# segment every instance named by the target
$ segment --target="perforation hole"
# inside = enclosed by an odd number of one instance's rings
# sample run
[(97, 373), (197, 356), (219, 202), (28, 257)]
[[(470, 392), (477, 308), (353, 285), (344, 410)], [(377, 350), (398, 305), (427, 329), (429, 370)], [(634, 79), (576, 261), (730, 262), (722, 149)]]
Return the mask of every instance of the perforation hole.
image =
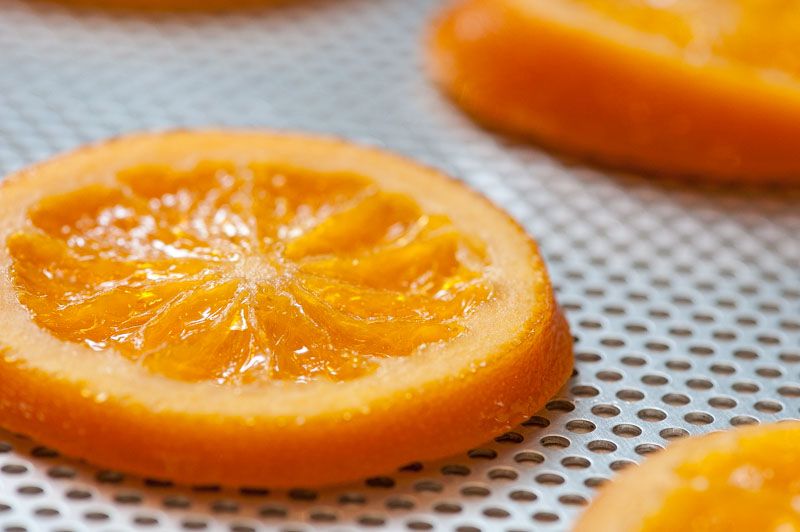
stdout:
[(637, 402), (642, 400), (645, 398), (645, 394), (638, 390), (632, 389), (622, 389), (617, 392), (616, 396), (620, 399), (627, 402)]
[(566, 438), (562, 436), (556, 435), (549, 435), (540, 439), (541, 445), (548, 448), (566, 448), (570, 446), (570, 441)]
[(577, 456), (569, 456), (562, 459), (561, 463), (565, 468), (572, 469), (585, 469), (591, 467), (591, 462), (587, 459), (583, 457)]
[(760, 412), (774, 414), (779, 412), (783, 410), (783, 405), (778, 402), (769, 400), (763, 400), (755, 403), (754, 406), (755, 409)]
[(660, 445), (649, 443), (642, 444), (638, 445), (633, 449), (636, 453), (643, 456), (655, 453), (663, 449)]
[(603, 454), (611, 453), (617, 450), (617, 446), (614, 442), (607, 440), (593, 440), (586, 445), (587, 449), (594, 453)]
[(514, 459), (517, 463), (530, 463), (539, 464), (544, 462), (545, 458), (542, 454), (534, 451), (523, 451), (515, 454)]
[(625, 438), (631, 438), (640, 436), (642, 434), (642, 430), (638, 426), (630, 424), (618, 424), (613, 427), (612, 432), (616, 435)]
[(518, 473), (514, 469), (507, 467), (499, 467), (497, 468), (493, 468), (488, 471), (487, 475), (489, 479), (494, 480), (516, 480), (518, 477)]
[(606, 404), (599, 404), (592, 407), (591, 412), (595, 415), (602, 418), (606, 418), (615, 417), (620, 414), (620, 409), (614, 405)]
[(685, 437), (689, 435), (687, 430), (681, 428), (671, 427), (660, 430), (659, 435), (663, 438), (669, 440)]
[(596, 429), (596, 425), (592, 422), (588, 420), (582, 419), (572, 420), (566, 423), (565, 427), (568, 431), (579, 434), (583, 434), (591, 432)]
[(515, 490), (510, 493), (509, 496), (510, 499), (518, 502), (532, 502), (538, 499), (538, 496), (534, 493), (530, 491), (526, 490)]
[(713, 423), (714, 418), (710, 413), (695, 411), (697, 412), (690, 412), (685, 415), (684, 418), (688, 423), (695, 425), (705, 425)]

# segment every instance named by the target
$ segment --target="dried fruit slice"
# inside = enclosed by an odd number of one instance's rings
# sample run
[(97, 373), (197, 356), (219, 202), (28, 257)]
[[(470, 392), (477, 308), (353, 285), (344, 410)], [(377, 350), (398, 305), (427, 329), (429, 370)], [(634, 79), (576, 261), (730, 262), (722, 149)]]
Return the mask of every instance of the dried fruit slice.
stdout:
[(726, 0), (683, 0), (665, 1), (615, 0), (459, 0), (435, 22), (429, 45), (430, 68), (435, 78), (467, 110), (490, 125), (535, 138), (547, 145), (614, 165), (657, 172), (721, 180), (795, 182), (800, 180), (800, 69), (800, 3), (788, 1)]
[(779, 531), (800, 529), (800, 484), (797, 473), (800, 468), (800, 455), (796, 452), (800, 441), (800, 422), (782, 422), (775, 424), (744, 428), (687, 439), (648, 459), (640, 467), (624, 473), (603, 490), (598, 498), (580, 519), (574, 532), (665, 532), (679, 530), (690, 532), (726, 532), (732, 530), (764, 530)]
[(107, 467), (182, 481), (283, 485), (330, 483), (383, 472), (411, 460), (439, 457), (479, 442), (531, 414), (564, 382), (571, 368), (571, 340), (534, 243), (507, 216), (458, 183), (398, 157), (334, 140), (253, 132), (180, 132), (129, 137), (70, 153), (8, 178), (0, 189), (0, 240), (8, 252), (0, 256), (0, 380), (0, 411), (5, 426)]

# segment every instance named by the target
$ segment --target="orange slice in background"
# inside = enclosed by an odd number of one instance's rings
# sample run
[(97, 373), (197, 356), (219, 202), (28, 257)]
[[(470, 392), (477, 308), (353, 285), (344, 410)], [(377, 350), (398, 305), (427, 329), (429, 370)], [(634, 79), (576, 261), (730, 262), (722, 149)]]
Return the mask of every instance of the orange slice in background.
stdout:
[(735, 530), (787, 532), (800, 529), (800, 422), (782, 422), (774, 424), (744, 428), (692, 438), (677, 443), (647, 460), (639, 467), (623, 473), (602, 490), (598, 498), (587, 510), (577, 524), (574, 532), (726, 532)]
[(411, 460), (444, 456), (477, 444), (531, 415), (564, 383), (572, 368), (571, 339), (534, 242), (508, 216), (459, 183), (397, 156), (335, 140), (260, 132), (211, 131), (137, 135), (78, 150), (10, 176), (0, 187), (0, 380), (0, 417), (5, 428), (30, 434), (42, 442), (107, 467), (184, 482), (288, 486), (338, 482), (388, 471)]
[(708, 179), (760, 182), (800, 182), (800, 2), (784, 1), (730, 0), (459, 0), (435, 21), (427, 48), (431, 73), (449, 94), (478, 119), (495, 127), (534, 138), (549, 146), (615, 166)]

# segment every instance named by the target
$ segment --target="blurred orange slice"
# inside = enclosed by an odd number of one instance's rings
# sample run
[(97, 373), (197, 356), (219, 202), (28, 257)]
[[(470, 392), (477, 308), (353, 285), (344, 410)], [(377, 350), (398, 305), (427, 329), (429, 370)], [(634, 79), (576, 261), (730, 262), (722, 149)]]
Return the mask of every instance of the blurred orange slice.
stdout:
[(616, 166), (709, 179), (760, 182), (800, 182), (800, 37), (800, 3), (788, 1), (725, 0), (459, 0), (435, 21), (429, 44), (429, 63), (433, 75), (449, 94), (482, 122), (530, 137), (550, 146)]
[(251, 132), (179, 132), (133, 136), (76, 151), (8, 177), (0, 189), (0, 239), (7, 253), (0, 254), (0, 409), (3, 425), (70, 453), (111, 468), (181, 481), (284, 485), (331, 483), (384, 472), (411, 460), (441, 457), (482, 441), (535, 412), (562, 384), (571, 370), (571, 340), (535, 245), (510, 218), (461, 184), (396, 156), (330, 139)]
[(778, 532), (800, 530), (800, 454), (796, 451), (800, 445), (800, 422), (783, 422), (776, 424), (752, 427), (687, 439), (648, 459), (640, 467), (626, 472), (601, 491), (600, 495), (580, 519), (574, 532), (669, 532), (680, 530), (688, 532), (767, 531)]

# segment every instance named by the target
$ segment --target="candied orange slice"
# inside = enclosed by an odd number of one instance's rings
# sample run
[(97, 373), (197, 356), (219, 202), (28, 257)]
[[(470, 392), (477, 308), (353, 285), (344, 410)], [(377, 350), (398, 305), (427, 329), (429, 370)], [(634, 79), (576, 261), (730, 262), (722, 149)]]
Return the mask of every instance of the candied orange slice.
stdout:
[(67, 154), (7, 178), (0, 190), (0, 315), (0, 410), (3, 425), (72, 454), (111, 468), (180, 481), (283, 486), (331, 483), (384, 472), (412, 460), (439, 457), (476, 444), (532, 414), (564, 382), (571, 369), (571, 339), (534, 243), (506, 215), (457, 182), (393, 155), (329, 139), (258, 132), (178, 132), (127, 137)]
[(490, 125), (539, 140), (547, 145), (612, 165), (657, 172), (720, 180), (800, 182), (800, 35), (800, 3), (789, 1), (730, 0), (460, 0), (438, 17), (429, 42), (430, 70), (443, 87), (474, 116)]
[(580, 519), (575, 532), (670, 532), (678, 530), (692, 532), (763, 531), (787, 531), (800, 530), (800, 455), (797, 451), (800, 441), (800, 422), (782, 422), (775, 424), (743, 428), (687, 439), (648, 459), (638, 468), (627, 471), (601, 491), (600, 495)]

